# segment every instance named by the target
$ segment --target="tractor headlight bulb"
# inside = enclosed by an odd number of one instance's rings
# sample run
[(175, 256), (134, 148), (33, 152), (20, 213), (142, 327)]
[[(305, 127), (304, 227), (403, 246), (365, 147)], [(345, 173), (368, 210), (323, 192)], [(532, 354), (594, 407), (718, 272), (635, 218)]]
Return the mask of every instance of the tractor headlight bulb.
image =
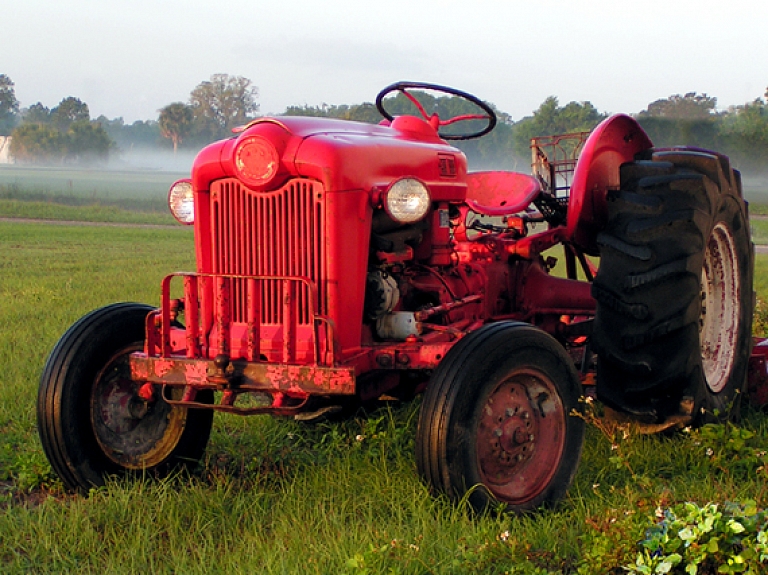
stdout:
[(172, 185), (169, 192), (168, 199), (169, 207), (172, 214), (180, 223), (189, 225), (194, 223), (194, 194), (191, 180), (179, 180)]
[(384, 197), (384, 207), (387, 213), (395, 220), (401, 223), (413, 223), (422, 219), (428, 212), (431, 201), (429, 192), (425, 184), (414, 178), (403, 178), (393, 183), (387, 191)]

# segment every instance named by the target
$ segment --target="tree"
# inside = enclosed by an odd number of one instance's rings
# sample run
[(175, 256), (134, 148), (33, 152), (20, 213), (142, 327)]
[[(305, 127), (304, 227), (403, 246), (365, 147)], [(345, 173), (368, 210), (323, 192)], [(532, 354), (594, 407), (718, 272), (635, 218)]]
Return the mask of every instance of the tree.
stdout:
[(529, 155), (530, 141), (534, 137), (562, 134), (571, 132), (590, 131), (607, 116), (601, 113), (588, 101), (579, 103), (573, 101), (561, 108), (556, 97), (550, 95), (540, 106), (531, 117), (524, 118), (514, 125), (513, 130), (514, 146), (515, 150), (520, 156), (525, 157)]
[(27, 123), (48, 124), (50, 121), (50, 109), (45, 106), (40, 102), (37, 102), (26, 109), (23, 115), (23, 121)]
[(62, 134), (51, 126), (34, 123), (25, 123), (13, 130), (9, 151), (17, 162), (28, 163), (47, 163), (60, 160), (64, 146)]
[(252, 85), (251, 80), (240, 76), (232, 76), (225, 74), (214, 74), (209, 81), (205, 81), (199, 84), (190, 94), (190, 102), (193, 112), (196, 132), (201, 137), (210, 140), (226, 137), (232, 128), (247, 123), (259, 109), (256, 100), (258, 96), (258, 89)]
[(648, 108), (637, 115), (637, 119), (656, 146), (690, 145), (712, 149), (719, 149), (721, 145), (718, 122), (719, 117), (715, 112), (717, 98), (694, 92), (689, 92), (682, 96), (678, 94), (665, 99), (657, 100), (648, 105)]
[(735, 107), (723, 116), (720, 129), (727, 149), (727, 153), (732, 156), (739, 168), (763, 169), (768, 162), (768, 105), (759, 98), (742, 106)]
[(16, 123), (19, 106), (18, 100), (16, 99), (13, 81), (6, 74), (0, 74), (0, 135), (9, 135)]
[(640, 117), (659, 117), (676, 120), (703, 120), (712, 119), (716, 106), (717, 98), (708, 96), (704, 94), (699, 95), (695, 92), (689, 92), (682, 96), (678, 94), (670, 96), (669, 98), (657, 100), (649, 104), (648, 108), (637, 115)]
[(168, 105), (161, 109), (158, 121), (160, 132), (163, 137), (172, 140), (174, 153), (175, 155), (179, 145), (183, 140), (191, 131), (193, 124), (194, 116), (192, 107), (180, 102), (176, 102)]
[(69, 162), (78, 163), (89, 163), (93, 161), (103, 161), (107, 159), (113, 143), (102, 126), (96, 122), (81, 119), (71, 123), (64, 137), (64, 159)]
[(114, 147), (114, 143), (100, 122), (91, 122), (88, 106), (78, 98), (69, 97), (62, 100), (59, 105), (49, 112), (47, 108), (39, 102), (31, 106), (25, 113), (23, 123), (13, 131), (10, 152), (18, 162), (37, 163), (85, 163), (106, 160), (110, 152)]
[(74, 122), (83, 120), (90, 121), (90, 115), (88, 106), (78, 98), (72, 97), (67, 97), (62, 100), (59, 105), (52, 109), (50, 113), (51, 120), (55, 126), (59, 131), (64, 132), (69, 129), (70, 125)]
[(135, 121), (131, 124), (126, 124), (121, 116), (112, 120), (107, 118), (101, 114), (96, 120), (104, 129), (107, 134), (114, 142), (116, 146), (124, 150), (128, 150), (138, 148), (149, 148), (158, 146), (161, 138), (157, 120)]

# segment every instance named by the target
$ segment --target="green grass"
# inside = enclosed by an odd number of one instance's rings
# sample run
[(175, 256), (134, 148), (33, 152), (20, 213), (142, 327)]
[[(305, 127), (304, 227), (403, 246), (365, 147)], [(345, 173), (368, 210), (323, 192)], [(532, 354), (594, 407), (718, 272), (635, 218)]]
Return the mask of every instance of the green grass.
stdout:
[[(567, 499), (556, 509), (522, 517), (473, 515), (465, 506), (431, 496), (416, 475), (413, 448), (419, 401), (393, 406), (339, 423), (310, 426), (264, 416), (245, 418), (217, 413), (211, 440), (199, 470), (191, 477), (111, 483), (85, 497), (66, 494), (44, 456), (36, 433), (35, 410), (37, 383), (45, 358), (61, 334), (88, 310), (120, 300), (158, 304), (160, 279), (169, 272), (194, 268), (192, 230), (181, 226), (154, 229), (0, 222), (0, 430), (0, 573), (252, 573), (562, 573), (599, 574), (623, 572), (620, 567), (634, 562), (637, 544), (654, 521), (655, 511), (679, 501), (718, 502), (754, 499), (764, 508), (768, 505), (767, 461), (761, 451), (768, 442), (768, 426), (764, 415), (747, 408), (742, 426), (756, 435), (740, 445), (728, 440), (727, 429), (670, 436), (642, 436), (592, 417), (580, 469)], [(162, 224), (173, 221), (165, 208), (165, 193), (174, 176), (159, 174), (109, 174), (62, 170), (1, 169), (0, 174), (0, 217)], [(768, 255), (757, 255), (755, 286), (759, 300), (768, 302)], [(768, 236), (761, 220), (752, 220), (756, 241)], [(767, 213), (753, 200), (752, 213)]]
[(109, 170), (70, 168), (62, 167), (58, 168), (34, 166), (10, 165), (0, 165), (0, 191), (15, 191), (28, 195), (42, 194), (88, 199), (137, 199), (152, 200), (165, 197), (171, 184), (177, 179), (189, 177), (189, 173), (176, 173), (148, 170)]
[(35, 219), (86, 222), (99, 222), (122, 223), (157, 225), (180, 225), (167, 210), (163, 212), (151, 211), (138, 211), (131, 209), (127, 209), (112, 205), (94, 204), (79, 206), (67, 205), (53, 201), (31, 201), (0, 199), (0, 218)]
[(752, 232), (752, 239), (755, 244), (761, 244), (763, 245), (768, 244), (768, 219), (765, 219), (752, 217), (750, 220), (750, 224)]
[[(384, 409), (340, 423), (310, 426), (264, 416), (246, 418), (217, 414), (209, 447), (199, 470), (192, 477), (112, 483), (86, 497), (66, 495), (42, 453), (35, 427), (36, 384), (47, 354), (68, 326), (90, 309), (116, 301), (139, 301), (158, 304), (160, 278), (169, 272), (193, 268), (193, 240), (190, 228), (153, 229), (92, 227), (0, 222), (0, 355), (3, 373), (0, 391), (0, 570), (4, 573), (58, 572), (109, 573), (468, 573), (570, 573), (603, 574), (634, 561), (637, 543), (654, 521), (654, 511), (678, 501), (733, 501), (750, 498), (768, 506), (766, 462), (756, 455), (768, 442), (768, 429), (763, 415), (747, 410), (743, 426), (757, 434), (740, 447), (699, 433), (648, 437), (595, 421), (588, 428), (584, 456), (572, 491), (559, 508), (523, 517), (475, 516), (465, 508), (431, 496), (416, 475), (413, 448), (419, 401)], [(758, 256), (758, 295), (768, 298), (768, 256)]]
[(0, 166), (0, 217), (31, 218), (62, 220), (97, 221), (132, 223), (169, 224), (176, 223), (167, 208), (167, 195), (170, 185), (176, 180), (189, 175), (176, 173), (145, 171), (111, 171), (13, 166)]

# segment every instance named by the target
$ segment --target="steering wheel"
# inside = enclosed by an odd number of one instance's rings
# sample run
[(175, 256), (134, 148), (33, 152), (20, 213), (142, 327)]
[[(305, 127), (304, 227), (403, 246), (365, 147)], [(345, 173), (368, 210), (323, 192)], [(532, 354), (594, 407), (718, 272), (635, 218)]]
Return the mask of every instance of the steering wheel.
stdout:
[[(466, 140), (480, 137), (490, 132), (495, 126), (497, 122), (497, 116), (490, 106), (471, 94), (449, 87), (434, 84), (415, 82), (397, 82), (381, 90), (376, 98), (376, 107), (383, 117), (391, 121), (395, 118), (384, 107), (384, 98), (393, 92), (400, 92), (415, 105), (422, 117), (431, 124), (441, 138), (445, 140)], [(444, 120), (440, 119), (437, 114), (428, 114), (415, 96), (408, 91), (412, 89), (421, 89), (444, 93), (461, 98), (470, 102), (482, 110), (486, 114), (464, 114)], [(486, 120), (487, 124), (482, 130), (466, 134), (442, 134), (438, 128), (459, 122), (470, 120)]]

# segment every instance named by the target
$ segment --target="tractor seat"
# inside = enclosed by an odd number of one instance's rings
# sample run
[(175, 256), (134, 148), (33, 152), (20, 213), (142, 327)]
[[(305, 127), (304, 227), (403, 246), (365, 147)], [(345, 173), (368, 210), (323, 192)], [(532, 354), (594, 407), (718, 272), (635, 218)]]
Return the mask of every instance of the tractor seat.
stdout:
[(509, 216), (524, 211), (538, 195), (541, 190), (541, 186), (537, 179), (532, 176), (523, 173), (500, 171), (489, 171), (487, 172), (475, 172), (467, 174), (467, 190), (466, 203), (472, 211), (478, 214), (490, 216)]

